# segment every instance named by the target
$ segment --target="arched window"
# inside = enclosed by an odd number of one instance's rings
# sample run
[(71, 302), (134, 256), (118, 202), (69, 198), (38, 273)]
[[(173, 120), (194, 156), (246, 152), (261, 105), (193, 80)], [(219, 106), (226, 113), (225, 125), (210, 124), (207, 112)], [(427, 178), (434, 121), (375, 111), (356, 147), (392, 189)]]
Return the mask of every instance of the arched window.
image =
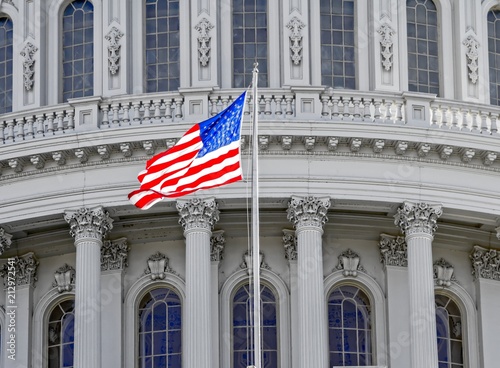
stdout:
[(93, 51), (94, 45), (93, 34), (94, 16), (94, 8), (91, 2), (87, 0), (75, 0), (66, 7), (63, 14), (63, 32), (62, 36), (63, 66), (63, 100), (66, 101), (71, 98), (75, 98), (89, 96), (93, 96), (94, 55)]
[(73, 367), (74, 347), (74, 300), (65, 300), (54, 307), (50, 314), (47, 332), (48, 350), (48, 368), (69, 368)]
[(233, 36), (232, 40), (233, 48), (233, 87), (238, 88), (245, 88), (251, 85), (253, 65), (256, 60), (259, 64), (258, 67), (259, 71), (258, 82), (259, 87), (268, 87), (268, 32), (267, 9), (267, 0), (233, 0), (232, 18), (233, 22)]
[(356, 89), (355, 64), (355, 50), (354, 15), (355, 11), (354, 6), (354, 0), (321, 0), (320, 7), (321, 49), (321, 79), (323, 85), (339, 88)]
[(438, 18), (436, 6), (432, 0), (407, 0), (407, 36), (408, 58), (408, 78), (410, 91), (439, 94), (439, 68), (438, 35)]
[(367, 295), (362, 290), (353, 286), (345, 285), (334, 288), (329, 296), (328, 301), (329, 339), (329, 343), (330, 367), (345, 366), (363, 366), (372, 365), (371, 320), (371, 306)]
[(438, 359), (440, 368), (454, 368), (463, 367), (464, 361), (463, 356), (462, 333), (462, 320), (460, 311), (457, 305), (453, 300), (446, 296), (437, 294), (435, 297), (436, 305), (436, 321), (437, 331)]
[(489, 63), (490, 94), (490, 103), (496, 105), (500, 105), (500, 10), (492, 10), (488, 12), (488, 41)]
[(13, 60), (13, 23), (8, 17), (0, 17), (0, 114), (8, 113), (12, 111), (12, 92)]
[(179, 296), (174, 290), (167, 288), (157, 288), (148, 292), (142, 299), (139, 305), (139, 368), (145, 368), (168, 367), (181, 367), (182, 363), (181, 308), (181, 304)]
[(176, 91), (180, 85), (180, 42), (179, 19), (179, 0), (146, 0), (145, 4), (146, 8), (146, 58), (145, 62), (146, 68), (146, 92)]
[[(253, 357), (254, 351), (252, 342), (253, 338), (253, 302), (249, 288), (249, 284), (245, 284), (236, 291), (233, 298), (232, 313), (233, 329), (233, 368), (245, 368), (254, 364)], [(278, 339), (277, 310), (276, 297), (272, 290), (267, 286), (261, 285), (261, 315), (262, 332), (261, 330), (262, 341), (263, 367), (268, 368), (276, 368), (279, 366), (278, 361)]]

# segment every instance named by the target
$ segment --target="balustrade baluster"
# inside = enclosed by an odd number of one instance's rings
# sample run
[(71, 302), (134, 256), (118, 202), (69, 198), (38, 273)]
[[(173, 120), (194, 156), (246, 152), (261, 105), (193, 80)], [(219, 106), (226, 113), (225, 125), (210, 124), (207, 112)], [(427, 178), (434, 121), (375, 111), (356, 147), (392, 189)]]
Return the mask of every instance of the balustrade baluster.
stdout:
[(432, 113), (431, 126), (433, 128), (437, 128), (438, 126), (438, 106), (436, 105), (432, 105), (431, 108)]
[(34, 136), (34, 115), (33, 117), (32, 115), (27, 117), (27, 126), (26, 137), (31, 138), (35, 137)]
[(265, 107), (264, 114), (267, 115), (271, 115), (272, 113), (271, 107), (271, 103), (272, 97), (268, 96), (267, 95), (264, 99), (265, 103)]
[(14, 120), (12, 119), (13, 120), (9, 120), (6, 122), (7, 126), (7, 140), (14, 140)]
[(371, 99), (366, 99), (366, 97), (363, 101), (364, 109), (363, 120), (367, 122), (371, 122), (372, 121), (371, 110)]
[(73, 110), (69, 110), (67, 113), (68, 119), (67, 129), (70, 130), (74, 130), (74, 112)]
[[(452, 130), (458, 130), (459, 128), (459, 110), (457, 107), (453, 107), (449, 110), (451, 110), (451, 125), (448, 127)], [(462, 125), (463, 123), (467, 124), (465, 114), (461, 114), (463, 120), (462, 121)]]
[(36, 116), (37, 122), (37, 134), (44, 135), (45, 131), (44, 126), (45, 119), (43, 114)]
[(0, 122), (0, 142), (4, 143), (5, 141), (5, 136), (4, 129), (5, 125), (4, 122)]
[(281, 106), (283, 98), (280, 96), (276, 96), (275, 97), (274, 96), (276, 105), (275, 110), (275, 115), (281, 116), (282, 114), (282, 106)]
[(484, 111), (482, 111), (480, 115), (481, 117), (481, 134), (489, 134), (488, 129), (487, 121), (488, 113)]
[(119, 126), (120, 121), (119, 120), (119, 107), (120, 109), (119, 103), (113, 103), (111, 106), (113, 113), (112, 122), (114, 127), (115, 126)]
[(218, 113), (217, 106), (217, 98), (212, 98), (210, 99), (211, 107), (211, 112), (210, 112), (212, 116), (214, 116)]
[(150, 113), (150, 109), (151, 103), (150, 101), (145, 101), (143, 104), (144, 108), (144, 112), (143, 121), (145, 123), (151, 123)]
[(225, 110), (228, 106), (229, 97), (227, 96), (222, 96), (221, 100), (222, 102), (222, 107), (221, 111)]
[(181, 98), (175, 98), (175, 117), (178, 118), (182, 118), (182, 107), (183, 99)]
[(465, 110), (455, 109), (460, 112), (461, 112), (462, 120), (460, 121), (458, 111), (456, 114), (456, 119), (457, 121), (456, 126), (457, 126), (462, 130), (466, 131), (470, 131), (469, 127), (469, 123), (468, 119), (469, 111)]
[(374, 107), (374, 122), (376, 123), (380, 123), (382, 122), (381, 115), (380, 107), (382, 103), (383, 102), (379, 99), (374, 99), (374, 103), (373, 101)]
[(16, 124), (15, 124), (17, 132), (16, 137), (19, 140), (24, 140), (25, 133), (24, 130), (25, 123), (24, 118), (18, 118), (20, 119), (16, 119)]
[(126, 103), (122, 103), (123, 114), (122, 119), (124, 125), (130, 125), (130, 113), (129, 115), (130, 106), (128, 102), (124, 102)]
[(104, 128), (109, 128), (109, 105), (107, 104), (102, 104), (101, 106), (102, 114), (103, 114), (101, 123), (101, 127)]
[(169, 100), (165, 100), (165, 118), (168, 119), (172, 119), (172, 100), (168, 99)]
[(47, 116), (47, 132), (49, 133), (53, 133), (54, 135), (54, 113), (49, 113)]
[(497, 123), (498, 115), (493, 113), (491, 113), (490, 117), (491, 127), (490, 125), (490, 130), (491, 134), (496, 134), (498, 131)]
[(339, 98), (336, 97), (332, 97), (332, 119), (336, 119), (339, 118)]
[(322, 104), (322, 110), (321, 115), (324, 117), (329, 117), (330, 115), (330, 109), (328, 105), (329, 101), (329, 96), (325, 95), (321, 95), (320, 97)]
[(64, 111), (60, 111), (56, 113), (57, 119), (57, 131), (63, 131), (64, 129)]
[(392, 107), (393, 102), (388, 100), (385, 100), (384, 102), (385, 110), (385, 114), (384, 119), (386, 123), (393, 123), (394, 121), (391, 109)]
[(361, 121), (362, 120), (361, 118), (360, 107), (361, 99), (358, 97), (354, 97), (356, 98), (353, 98), (353, 120), (357, 122)]
[(396, 102), (396, 120), (396, 124), (404, 124), (403, 115), (403, 106), (404, 106), (403, 102)]
[(345, 120), (350, 120), (350, 97), (348, 97), (342, 99), (343, 105), (343, 115), (342, 119)]
[(154, 107), (154, 119), (156, 123), (161, 123), (161, 113), (160, 109), (161, 105), (161, 100), (155, 100), (153, 101)]
[(479, 112), (478, 110), (471, 110), (471, 115), (472, 119), (471, 124), (471, 132), (475, 133), (479, 133), (479, 128), (477, 120)]
[(293, 100), (293, 96), (288, 96), (285, 98), (286, 102), (286, 115), (293, 115), (293, 109), (292, 104)]
[(134, 123), (135, 123), (139, 124), (140, 120), (140, 110), (141, 104), (140, 102), (137, 102), (133, 103), (133, 119)]

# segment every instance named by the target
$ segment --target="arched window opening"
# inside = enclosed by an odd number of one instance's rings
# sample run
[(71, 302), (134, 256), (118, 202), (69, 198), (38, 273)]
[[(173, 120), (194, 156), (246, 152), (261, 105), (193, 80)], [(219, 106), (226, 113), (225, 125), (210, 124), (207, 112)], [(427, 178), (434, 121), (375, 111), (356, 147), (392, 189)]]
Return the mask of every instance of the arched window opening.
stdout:
[(238, 88), (246, 88), (252, 83), (252, 73), (254, 62), (257, 61), (259, 70), (258, 83), (259, 87), (268, 87), (268, 37), (267, 0), (233, 0), (233, 11), (232, 15), (233, 25), (233, 87)]
[(407, 0), (407, 36), (408, 58), (408, 71), (409, 91), (421, 92), (426, 93), (439, 94), (439, 63), (438, 30), (438, 16), (436, 6), (432, 0)]
[(436, 318), (437, 336), (438, 354), (439, 368), (458, 368), (464, 366), (463, 354), (462, 321), (460, 310), (455, 302), (445, 295), (435, 295), (436, 307)]
[(492, 10), (488, 12), (487, 20), (488, 22), (488, 42), (489, 64), (490, 99), (490, 103), (494, 105), (500, 105), (500, 10)]
[(13, 23), (8, 17), (0, 17), (0, 114), (4, 114), (12, 111), (12, 92), (13, 84), (12, 80), (13, 76)]
[[(232, 308), (233, 332), (233, 368), (245, 368), (254, 364), (253, 331), (254, 326), (252, 314), (253, 312), (253, 301), (248, 283), (238, 289), (234, 295)], [(278, 355), (278, 336), (277, 307), (276, 298), (272, 290), (267, 286), (261, 284), (261, 319), (262, 329), (261, 333), (262, 341), (262, 363), (264, 368), (279, 368)]]
[(94, 65), (94, 32), (93, 28), (94, 22), (94, 8), (92, 3), (87, 0), (75, 0), (66, 7), (63, 14), (63, 31), (62, 35), (63, 61), (63, 100), (65, 103), (68, 99), (88, 96), (92, 96), (94, 92), (93, 87)]
[(74, 300), (66, 300), (56, 305), (50, 314), (47, 332), (48, 350), (48, 368), (73, 368), (74, 350), (74, 309), (75, 307)]
[(139, 319), (139, 368), (173, 367), (180, 368), (182, 365), (182, 336), (181, 332), (182, 322), (182, 315), (181, 302), (179, 296), (174, 290), (167, 288), (158, 288), (150, 291), (143, 297), (139, 305), (138, 317)]
[(344, 285), (334, 289), (329, 296), (328, 300), (329, 344), (330, 366), (336, 367), (351, 366), (367, 366), (372, 365), (372, 345), (371, 308), (368, 296), (361, 290), (355, 286)]

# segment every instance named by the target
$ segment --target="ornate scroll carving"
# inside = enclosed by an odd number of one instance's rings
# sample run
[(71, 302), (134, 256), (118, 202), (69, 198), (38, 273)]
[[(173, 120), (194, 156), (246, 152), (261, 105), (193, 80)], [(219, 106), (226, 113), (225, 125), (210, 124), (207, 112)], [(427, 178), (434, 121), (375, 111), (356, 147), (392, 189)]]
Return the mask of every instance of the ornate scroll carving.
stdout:
[(395, 31), (386, 23), (379, 27), (377, 31), (381, 37), (380, 42), (381, 48), (382, 64), (385, 70), (390, 71), (392, 67), (393, 63), (392, 59), (393, 53), (392, 47), (393, 45), (393, 36), (395, 35)]
[(12, 267), (15, 267), (15, 272), (14, 279), (17, 286), (25, 285), (29, 285), (33, 287), (37, 279), (37, 268), (39, 263), (33, 252), (30, 252), (20, 257), (16, 256), (9, 260), (9, 264), (4, 264), (2, 269), (0, 271), (0, 276), (4, 278), (4, 286), (10, 274), (12, 276)]
[(161, 280), (165, 278), (167, 273), (176, 274), (169, 265), (169, 260), (163, 253), (157, 252), (148, 258), (147, 263), (147, 269), (145, 270), (145, 274), (150, 276), (151, 280), (161, 279)]
[(6, 231), (2, 228), (0, 228), (0, 255), (4, 253), (9, 247), (10, 249), (12, 235), (5, 232)]
[(202, 66), (207, 66), (209, 62), (210, 58), (211, 42), (210, 30), (214, 28), (214, 25), (209, 22), (206, 18), (202, 18), (194, 27), (198, 32), (198, 57), (199, 61)]
[(473, 35), (469, 35), (463, 42), (463, 45), (466, 46), (467, 50), (466, 49), (467, 64), (469, 71), (469, 75), (468, 73), (469, 78), (473, 84), (476, 84), (479, 77), (478, 72), (478, 61), (479, 53), (478, 49), (480, 45), (479, 43)]
[(452, 281), (456, 281), (454, 274), (454, 268), (452, 265), (442, 258), (434, 263), (434, 277), (436, 285), (444, 287), (449, 287)]
[(113, 26), (105, 36), (105, 39), (109, 42), (108, 49), (108, 59), (109, 71), (113, 76), (118, 72), (119, 68), (120, 52), (121, 46), (119, 40), (125, 35), (119, 29)]
[(27, 42), (23, 49), (21, 50), (20, 55), (24, 58), (23, 63), (23, 69), (24, 85), (26, 90), (31, 90), (34, 82), (34, 64), (35, 62), (34, 55), (38, 50), (38, 48), (30, 42)]
[(380, 239), (379, 246), (381, 254), (381, 262), (386, 266), (393, 266), (406, 267), (408, 266), (408, 262), (407, 245), (404, 237), (398, 236), (393, 236), (385, 234), (381, 234)]
[(302, 33), (302, 29), (306, 26), (301, 20), (294, 16), (287, 24), (286, 26), (291, 32), (289, 37), (290, 41), (291, 58), (294, 64), (298, 66), (301, 62), (302, 58), (301, 52), (303, 48), (301, 44), (303, 37)]
[(307, 226), (312, 226), (321, 228), (326, 222), (328, 220), (327, 215), (328, 208), (330, 207), (330, 198), (303, 197), (292, 196), (291, 200), (290, 200), (287, 212), (287, 219), (293, 223), (296, 228)]
[(212, 262), (219, 262), (223, 260), (224, 245), (225, 245), (224, 231), (223, 230), (213, 231), (210, 241), (211, 247), (211, 252), (210, 257)]
[(338, 270), (343, 270), (343, 275), (347, 277), (347, 276), (356, 277), (359, 271), (366, 272), (364, 268), (360, 264), (360, 259), (359, 255), (350, 249), (341, 253), (338, 258), (339, 262), (335, 269)]
[(75, 270), (71, 265), (65, 264), (55, 271), (54, 276), (55, 280), (51, 286), (57, 287), (58, 292), (61, 293), (66, 291), (67, 293), (73, 289), (75, 282)]
[(122, 270), (128, 266), (128, 253), (129, 249), (126, 238), (122, 238), (112, 241), (105, 241), (101, 249), (101, 271), (116, 270)]
[(195, 228), (210, 230), (212, 229), (214, 224), (219, 220), (219, 212), (217, 204), (214, 198), (210, 198), (205, 200), (195, 198), (188, 201), (182, 200), (177, 201), (176, 206), (180, 216), (179, 223), (181, 224), (185, 231)]
[(469, 256), (472, 262), (472, 266), (473, 270), (472, 273), (475, 278), (482, 278), (500, 281), (500, 251), (492, 249), (486, 249), (476, 245), (473, 249), (472, 253)]
[(402, 206), (398, 210), (397, 214), (395, 216), (395, 225), (399, 226), (406, 236), (418, 233), (424, 233), (432, 236), (437, 228), (437, 220), (442, 214), (442, 205), (433, 205), (421, 202), (420, 203), (404, 202)]
[(65, 211), (64, 218), (70, 225), (70, 233), (75, 239), (75, 241), (84, 238), (91, 238), (101, 240), (112, 227), (113, 219), (109, 218), (109, 213), (100, 206), (92, 209), (88, 208), (81, 208), (75, 211)]
[(283, 230), (283, 243), (285, 250), (285, 258), (289, 261), (296, 261), (297, 259), (297, 240), (296, 235), (294, 230), (284, 229)]
[[(251, 275), (253, 271), (252, 267), (253, 265), (252, 256), (247, 250), (243, 256), (243, 261), (240, 266), (241, 267), (239, 268), (246, 269), (248, 274)], [(260, 268), (261, 269), (270, 269), (270, 268), (264, 260), (264, 254), (259, 252)]]

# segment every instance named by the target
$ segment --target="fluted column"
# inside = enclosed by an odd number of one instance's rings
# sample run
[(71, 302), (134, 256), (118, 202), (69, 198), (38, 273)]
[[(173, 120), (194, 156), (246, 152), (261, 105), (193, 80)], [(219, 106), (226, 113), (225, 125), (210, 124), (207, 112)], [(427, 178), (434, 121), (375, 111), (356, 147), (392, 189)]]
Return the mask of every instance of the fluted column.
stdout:
[(436, 221), (442, 214), (441, 205), (432, 205), (425, 203), (404, 202), (395, 216), (395, 224), (399, 226), (404, 234), (408, 249), (408, 269), (410, 300), (410, 355), (412, 368), (438, 368), (438, 363), (435, 306), (432, 252), (432, 245), (433, 235), (437, 227)]
[(292, 368), (298, 367), (299, 358), (300, 340), (299, 326), (296, 322), (299, 316), (298, 311), (298, 288), (297, 283), (298, 279), (297, 254), (297, 240), (295, 231), (287, 229), (283, 229), (283, 243), (285, 251), (285, 258), (289, 261), (290, 279), (290, 296), (291, 302), (290, 306), (291, 320), (291, 356)]
[(210, 314), (212, 334), (212, 351), (214, 352), (212, 355), (212, 367), (216, 368), (220, 366), (219, 361), (219, 292), (218, 294), (219, 286), (219, 269), (220, 263), (223, 259), (225, 241), (224, 234), (224, 230), (213, 231), (211, 238), (211, 252), (210, 256), (211, 262), (211, 309)]
[(330, 198), (300, 197), (293, 196), (289, 204), (288, 211), (288, 219), (295, 225), (297, 240), (297, 259), (298, 277), (297, 281), (298, 303), (299, 362), (298, 367), (303, 368), (327, 368), (327, 330), (326, 303), (324, 295), (322, 245), (323, 224), (327, 221), (327, 211), (330, 206)]
[(70, 226), (70, 234), (75, 238), (76, 256), (75, 317), (75, 340), (74, 363), (75, 368), (101, 367), (101, 253), (102, 239), (111, 228), (113, 221), (102, 207), (90, 208), (81, 208), (75, 211), (65, 211), (64, 217)]
[(212, 227), (219, 220), (219, 212), (214, 198), (202, 200), (196, 198), (191, 200), (178, 200), (177, 207), (180, 217), (179, 223), (183, 226), (186, 242), (186, 290), (185, 311), (186, 315), (184, 319), (185, 333), (185, 353), (184, 357), (187, 368), (207, 368), (212, 366), (211, 323), (210, 307), (211, 303), (211, 244), (210, 240)]

